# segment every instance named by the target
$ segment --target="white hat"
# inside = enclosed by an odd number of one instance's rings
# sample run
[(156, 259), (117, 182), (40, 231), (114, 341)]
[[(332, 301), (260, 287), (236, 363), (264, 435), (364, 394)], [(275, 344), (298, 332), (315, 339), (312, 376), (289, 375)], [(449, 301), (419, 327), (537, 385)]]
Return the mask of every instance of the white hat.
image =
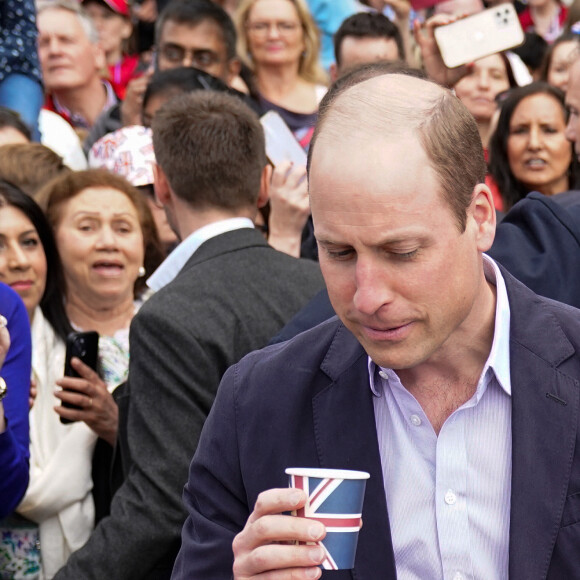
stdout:
[(152, 129), (139, 126), (128, 126), (108, 134), (103, 137), (94, 144), (90, 150), (88, 159), (90, 168), (104, 168), (127, 179), (134, 186), (148, 185), (153, 183), (153, 167), (155, 163), (155, 159), (152, 141)]

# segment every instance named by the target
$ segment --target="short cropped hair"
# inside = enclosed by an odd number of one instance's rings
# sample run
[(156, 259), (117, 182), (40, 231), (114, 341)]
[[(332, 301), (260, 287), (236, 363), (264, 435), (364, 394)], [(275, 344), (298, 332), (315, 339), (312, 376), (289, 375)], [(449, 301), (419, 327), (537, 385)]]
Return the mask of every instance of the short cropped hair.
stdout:
[(163, 252), (151, 211), (143, 195), (125, 179), (104, 169), (90, 169), (82, 171), (71, 172), (52, 180), (38, 193), (38, 202), (44, 211), (53, 231), (57, 228), (62, 217), (62, 210), (65, 203), (89, 188), (98, 188), (102, 187), (114, 189), (125, 195), (136, 209), (142, 233), (144, 246), (144, 265), (147, 276), (138, 278), (135, 283), (134, 293), (137, 297), (146, 287), (145, 280), (160, 264), (164, 257)]
[(152, 124), (154, 149), (157, 162), (164, 172), (175, 195), (196, 208), (218, 207), (232, 210), (255, 205), (259, 194), (262, 171), (266, 163), (264, 134), (259, 120), (253, 111), (239, 99), (229, 94), (212, 91), (195, 91), (174, 98), (165, 104), (157, 111)]
[(93, 21), (78, 2), (74, 0), (38, 0), (36, 4), (38, 16), (44, 11), (49, 10), (63, 10), (74, 14), (78, 19), (87, 37), (92, 44), (97, 44), (99, 41), (99, 36)]
[[(373, 134), (380, 134), (384, 126), (386, 136), (394, 126), (402, 133), (407, 132), (416, 134), (438, 178), (443, 197), (450, 207), (456, 219), (456, 223), (460, 232), (465, 231), (468, 209), (471, 203), (474, 187), (485, 182), (486, 168), (482, 143), (477, 126), (473, 117), (459, 99), (441, 86), (439, 95), (427, 100), (417, 86), (415, 103), (400, 104), (401, 97), (395, 92), (385, 91), (382, 95), (358, 97), (353, 121), (360, 124), (365, 121), (357, 114), (370, 110), (379, 113), (372, 118), (381, 120), (373, 130)], [(308, 171), (309, 171), (319, 136), (327, 130), (328, 119), (338, 109), (342, 108), (343, 95), (358, 85), (378, 76), (389, 76), (377, 69), (363, 67), (360, 72), (356, 70), (329, 89), (320, 103), (318, 121), (308, 154)], [(418, 78), (417, 82), (432, 82)], [(347, 107), (352, 114), (354, 107)], [(404, 74), (408, 77), (417, 75)]]
[(20, 144), (8, 144), (0, 147), (0, 178), (16, 185), (23, 191), (33, 197), (49, 181), (55, 177), (73, 171), (65, 165), (62, 158), (52, 150), (39, 143)]
[(359, 12), (345, 19), (333, 37), (335, 61), (340, 66), (342, 43), (346, 37), (365, 38), (380, 38), (389, 40), (392, 39), (396, 42), (399, 59), (404, 60), (405, 54), (402, 37), (398, 28), (391, 20), (381, 13), (375, 12)]
[[(299, 76), (309, 82), (327, 84), (327, 76), (319, 63), (320, 41), (320, 34), (305, 0), (289, 0), (295, 7), (301, 24), (305, 49), (299, 63)], [(241, 0), (236, 11), (236, 23), (238, 30), (238, 55), (251, 70), (255, 70), (249, 48), (247, 32), (247, 23), (250, 11), (257, 0)]]
[(210, 0), (172, 0), (162, 11), (155, 25), (155, 45), (159, 47), (164, 26), (169, 20), (182, 25), (193, 26), (208, 20), (215, 22), (222, 31), (223, 41), (226, 47), (227, 56), (230, 60), (236, 57), (236, 50), (237, 36), (235, 27), (232, 20), (225, 10)]
[(180, 67), (162, 71), (156, 71), (149, 82), (144, 94), (142, 107), (145, 107), (150, 99), (157, 96), (161, 96), (175, 95), (183, 93), (188, 93), (195, 90), (205, 90), (228, 91), (228, 87), (222, 80), (194, 67)]

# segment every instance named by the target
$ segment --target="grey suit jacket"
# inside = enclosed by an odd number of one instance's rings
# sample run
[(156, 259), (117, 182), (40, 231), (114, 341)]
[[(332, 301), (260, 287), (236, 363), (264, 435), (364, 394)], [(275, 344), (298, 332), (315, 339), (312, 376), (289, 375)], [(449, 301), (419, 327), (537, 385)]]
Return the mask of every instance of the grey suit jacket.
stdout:
[(99, 523), (88, 543), (74, 555), (55, 578), (62, 579), (124, 580), (149, 578), (158, 580), (169, 577), (180, 543), (180, 533), (186, 514), (181, 497), (188, 470), (203, 424), (212, 404), (221, 377), (227, 368), (249, 352), (263, 346), (324, 285), (317, 263), (293, 258), (270, 248), (257, 230), (241, 229), (220, 235), (205, 242), (188, 261), (174, 281), (154, 295), (143, 306), (131, 325), (130, 340), (131, 357), (128, 386), (130, 398), (127, 426), (127, 434), (132, 463), (128, 476), (113, 499), (110, 516)]

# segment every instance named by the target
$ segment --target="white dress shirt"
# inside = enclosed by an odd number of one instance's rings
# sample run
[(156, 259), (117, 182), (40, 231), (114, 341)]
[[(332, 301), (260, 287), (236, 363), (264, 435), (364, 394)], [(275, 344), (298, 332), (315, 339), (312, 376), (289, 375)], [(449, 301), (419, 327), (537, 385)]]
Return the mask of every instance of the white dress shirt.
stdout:
[(254, 224), (249, 218), (239, 217), (235, 217), (211, 223), (198, 229), (192, 233), (175, 248), (171, 253), (147, 280), (147, 286), (153, 290), (158, 291), (172, 281), (191, 257), (204, 242), (221, 234), (238, 229), (247, 228), (254, 228)]
[(491, 351), (484, 367), (474, 395), (448, 417), (437, 436), (424, 411), (411, 393), (406, 390), (393, 370), (378, 367), (369, 359), (369, 376), (373, 399), (383, 474), (398, 580), (499, 580), (508, 578), (508, 557), (511, 480), (511, 393), (509, 349), (510, 312), (505, 283), (497, 266), (489, 257), (483, 256), (486, 279), (497, 287), (494, 336)]

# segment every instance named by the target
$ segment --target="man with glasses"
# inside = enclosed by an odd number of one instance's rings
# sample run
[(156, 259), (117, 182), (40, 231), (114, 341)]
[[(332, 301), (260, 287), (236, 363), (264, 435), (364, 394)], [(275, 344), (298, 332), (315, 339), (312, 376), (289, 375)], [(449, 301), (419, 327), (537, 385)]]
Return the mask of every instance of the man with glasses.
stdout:
[(209, 0), (198, 0), (191, 2), (173, 0), (162, 13), (156, 25), (156, 65), (158, 70), (167, 70), (172, 68), (193, 66), (219, 78), (227, 84), (231, 83), (240, 71), (240, 62), (236, 55), (236, 32), (232, 21), (225, 11)]
[[(236, 33), (234, 24), (228, 14), (220, 7), (209, 0), (172, 0), (160, 15), (155, 28), (155, 69), (161, 71), (182, 67), (195, 67), (216, 77), (230, 85), (239, 72), (241, 64), (236, 54)], [(153, 73), (151, 71), (129, 82), (124, 102), (112, 108), (100, 118), (85, 142), (84, 148), (87, 153), (95, 142), (103, 136), (124, 126), (141, 124), (141, 113), (143, 96)]]

